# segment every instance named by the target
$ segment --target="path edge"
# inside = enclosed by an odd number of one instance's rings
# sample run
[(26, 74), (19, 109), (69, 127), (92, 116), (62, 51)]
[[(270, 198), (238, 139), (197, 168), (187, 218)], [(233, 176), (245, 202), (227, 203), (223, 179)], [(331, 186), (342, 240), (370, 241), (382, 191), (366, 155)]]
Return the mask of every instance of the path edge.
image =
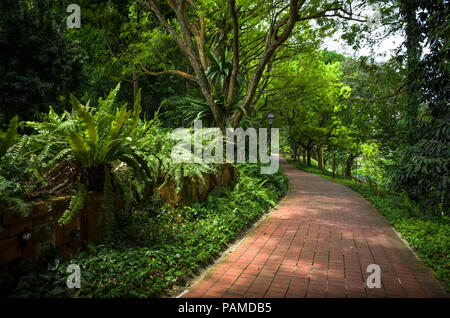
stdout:
[[(246, 239), (265, 221), (277, 210), (280, 204), (286, 197), (291, 187), (291, 182), (288, 177), (288, 187), (286, 192), (278, 201), (276, 205), (263, 214), (245, 230), (241, 232), (233, 242), (228, 244), (229, 246), (224, 251), (220, 252), (220, 256), (214, 260), (214, 262), (206, 267), (199, 268), (200, 273), (187, 281), (188, 287), (176, 286), (174, 294), (167, 298), (181, 298), (188, 292), (198, 284), (204, 278), (218, 265), (222, 262)], [(284, 168), (283, 171), (284, 174)]]

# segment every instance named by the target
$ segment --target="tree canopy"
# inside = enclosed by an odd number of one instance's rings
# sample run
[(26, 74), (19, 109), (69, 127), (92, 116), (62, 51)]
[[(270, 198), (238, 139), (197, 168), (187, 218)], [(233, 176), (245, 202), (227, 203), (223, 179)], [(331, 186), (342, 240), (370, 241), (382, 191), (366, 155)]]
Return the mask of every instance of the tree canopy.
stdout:
[[(5, 129), (17, 113), (20, 120), (31, 120), (43, 115), (51, 104), (56, 111), (70, 110), (69, 94), (76, 93), (84, 104), (104, 96), (121, 81), (118, 99), (134, 105), (140, 89), (142, 93), (142, 117), (149, 118), (161, 107), (161, 125), (170, 128), (190, 126), (197, 119), (202, 119), (207, 127), (265, 127), (267, 113), (275, 114), (275, 125), (281, 128), (282, 146), (296, 158), (302, 157), (307, 165), (316, 160), (320, 169), (330, 168), (347, 176), (391, 186), (398, 191), (404, 191), (413, 199), (424, 202), (436, 213), (448, 212), (449, 128), (449, 88), (448, 1), (364, 0), (357, 1), (275, 0), (176, 0), (78, 1), (82, 11), (82, 27), (70, 30), (66, 25), (68, 1), (32, 0), (6, 0), (1, 3), (0, 32), (0, 70), (3, 75), (0, 81), (0, 128)], [(326, 38), (340, 35), (342, 43), (356, 49), (373, 45), (392, 34), (400, 34), (405, 40), (393, 57), (380, 60), (375, 54), (369, 56), (345, 55), (327, 48)]]

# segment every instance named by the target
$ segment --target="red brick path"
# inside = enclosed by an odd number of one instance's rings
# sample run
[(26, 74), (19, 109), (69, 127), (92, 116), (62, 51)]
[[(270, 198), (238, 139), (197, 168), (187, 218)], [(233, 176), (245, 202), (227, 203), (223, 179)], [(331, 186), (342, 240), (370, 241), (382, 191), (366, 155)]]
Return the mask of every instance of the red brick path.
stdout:
[[(272, 214), (268, 217), (221, 262), (212, 268), (210, 272), (186, 293), (182, 297), (446, 297), (445, 293), (424, 264), (420, 262), (394, 232), (386, 220), (362, 197), (348, 187), (299, 170), (281, 159), (281, 163), (291, 183), (289, 192)], [(364, 282), (369, 275), (366, 271), (368, 264), (378, 264), (381, 268), (382, 288), (368, 288)]]

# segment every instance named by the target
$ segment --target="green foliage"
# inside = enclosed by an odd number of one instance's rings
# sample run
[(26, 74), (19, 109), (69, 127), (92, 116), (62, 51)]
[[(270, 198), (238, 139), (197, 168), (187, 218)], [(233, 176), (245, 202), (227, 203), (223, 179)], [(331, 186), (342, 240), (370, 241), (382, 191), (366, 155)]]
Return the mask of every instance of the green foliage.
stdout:
[[(154, 131), (150, 142), (146, 142), (147, 146), (154, 150), (156, 156), (146, 156), (145, 158), (149, 163), (150, 166), (158, 167), (158, 171), (156, 172), (161, 181), (160, 188), (170, 181), (174, 181), (176, 186), (176, 191), (178, 192), (182, 189), (184, 177), (185, 178), (197, 179), (204, 183), (204, 174), (216, 172), (216, 166), (217, 165), (203, 162), (185, 162), (172, 159), (172, 152), (179, 141), (172, 133), (172, 130), (168, 129), (161, 129), (157, 131)], [(193, 129), (190, 129), (188, 133), (193, 134)], [(207, 140), (204, 140), (203, 148), (205, 145)]]
[(0, 158), (4, 156), (8, 150), (17, 140), (19, 136), (18, 132), (17, 134), (17, 129), (19, 125), (18, 119), (18, 115), (16, 115), (10, 120), (9, 125), (6, 131), (4, 133), (1, 129), (0, 132)]
[(358, 178), (364, 181), (377, 184), (382, 184), (385, 180), (383, 168), (383, 158), (380, 152), (379, 148), (376, 143), (369, 144), (365, 143), (360, 146), (361, 156), (360, 163), (358, 171)]
[[(153, 185), (175, 181), (177, 191), (181, 191), (185, 177), (202, 180), (204, 173), (216, 173), (216, 164), (174, 162), (170, 154), (177, 142), (164, 127), (189, 127), (200, 118), (205, 126), (229, 126), (231, 117), (240, 109), (245, 115), (237, 122), (243, 127), (265, 127), (268, 113), (276, 113), (275, 127), (280, 127), (283, 151), (307, 154), (308, 164), (322, 162), (329, 166), (331, 157), (351, 174), (353, 162), (357, 162), (358, 178), (378, 183), (378, 191), (374, 193), (348, 179), (335, 178), (367, 196), (418, 251), (424, 261), (435, 269), (439, 276), (448, 282), (448, 266), (445, 262), (448, 246), (448, 214), (450, 210), (449, 175), (450, 134), (448, 44), (449, 9), (446, 0), (388, 1), (368, 0), (353, 7), (355, 13), (374, 3), (380, 5), (383, 23), (393, 32), (405, 26), (407, 60), (401, 54), (382, 64), (364, 56), (357, 60), (320, 48), (321, 39), (337, 31), (337, 26), (346, 26), (343, 38), (356, 47), (363, 43), (361, 34), (371, 34), (363, 40), (372, 43), (383, 36), (366, 24), (349, 24), (347, 20), (331, 19), (327, 13), (345, 14), (331, 9), (326, 1), (301, 1), (300, 18), (288, 40), (269, 58), (267, 49), (279, 40), (287, 22), (289, 6), (281, 2), (239, 0), (236, 4), (239, 34), (238, 41), (239, 52), (234, 51), (234, 34), (229, 1), (198, 0), (184, 10), (195, 48), (189, 55), (159, 23), (154, 14), (132, 0), (78, 1), (83, 10), (83, 28), (69, 30), (65, 25), (67, 0), (59, 2), (48, 0), (4, 0), (0, 5), (0, 106), (0, 211), (12, 207), (18, 214), (27, 215), (30, 200), (44, 193), (55, 175), (67, 179), (66, 193), (73, 192), (72, 201), (59, 222), (68, 223), (82, 209), (87, 191), (103, 191), (109, 245), (97, 247), (76, 259), (88, 269), (87, 290), (72, 296), (145, 296), (158, 295), (208, 260), (269, 205), (273, 205), (278, 194), (286, 190), (283, 176), (259, 176), (251, 166), (239, 166), (240, 179), (235, 190), (212, 195), (207, 201), (176, 211), (151, 200)], [(180, 35), (179, 18), (169, 6), (157, 2), (164, 20)], [(229, 105), (228, 97), (235, 58), (234, 53), (239, 53), (239, 64), (234, 97)], [(113, 215), (115, 194), (125, 197), (124, 215)], [(23, 137), (16, 134), (19, 124), (17, 114), (27, 121)], [(331, 178), (331, 172), (313, 167), (301, 168)], [(254, 79), (260, 82), (252, 99), (247, 86)], [(188, 82), (174, 73), (195, 73), (196, 80)], [(152, 202), (145, 209), (134, 210), (130, 207), (143, 200)], [(389, 183), (402, 195), (385, 192), (384, 186)], [(63, 294), (63, 289), (51, 288), (47, 296)], [(134, 108), (129, 110), (126, 103), (117, 106), (117, 101), (134, 101)], [(161, 101), (165, 113), (161, 123), (157, 118)], [(57, 267), (52, 273), (62, 279), (65, 274)], [(352, 1), (346, 0), (341, 5), (352, 11)], [(205, 76), (202, 89), (192, 86)], [(102, 99), (116, 82), (123, 82)], [(45, 114), (39, 113), (50, 104), (54, 106)], [(243, 100), (255, 104), (242, 109)], [(111, 274), (118, 275), (122, 281), (112, 281)], [(98, 99), (93, 107), (86, 101)], [(267, 66), (258, 71), (258, 64)], [(309, 23), (309, 17), (318, 23)]]
[(149, 144), (152, 135), (152, 131), (156, 129), (156, 117), (150, 121), (141, 121), (139, 115), (141, 111), (140, 100), (140, 93), (136, 100), (133, 111), (127, 109), (127, 105), (123, 104), (120, 108), (115, 104), (116, 96), (120, 88), (120, 83), (105, 99), (99, 98), (98, 107), (83, 106), (73, 95), (71, 99), (73, 108), (72, 113), (65, 112), (61, 115), (57, 115), (51, 107), (48, 115), (40, 122), (27, 122), (28, 126), (34, 128), (38, 134), (27, 137), (27, 144), (22, 148), (37, 155), (39, 162), (50, 162), (44, 166), (51, 170), (61, 164), (72, 166), (80, 180), (82, 187), (78, 187), (70, 205), (71, 209), (67, 211), (61, 221), (65, 223), (73, 217), (75, 212), (82, 208), (82, 197), (88, 191), (100, 191), (105, 193), (105, 207), (111, 207), (111, 193), (114, 179), (118, 185), (123, 184), (120, 179), (125, 177), (116, 171), (116, 167), (121, 164), (126, 164), (128, 177), (132, 177), (136, 183), (140, 182), (146, 184), (151, 183), (155, 175), (150, 169), (149, 162), (144, 157), (152, 154)]
[[(402, 14), (405, 21), (408, 80), (406, 84), (409, 98), (408, 103), (409, 111), (399, 123), (399, 127), (404, 132), (397, 158), (398, 165), (393, 166), (393, 184), (396, 189), (404, 189), (410, 197), (426, 206), (432, 213), (450, 215), (449, 169), (450, 141), (450, 111), (449, 102), (450, 98), (449, 83), (450, 76), (448, 40), (448, 21), (450, 14), (448, 7), (448, 1), (419, 1), (413, 2), (401, 1)], [(424, 39), (424, 45), (417, 45), (417, 39)], [(426, 45), (428, 50), (422, 54), (422, 49)]]
[[(186, 85), (182, 79), (172, 75), (152, 76), (146, 74), (141, 67), (142, 66), (151, 71), (159, 71), (163, 69), (184, 69), (184, 55), (167, 33), (156, 27), (155, 20), (151, 13), (146, 11), (135, 0), (122, 0), (102, 1), (80, 0), (76, 3), (82, 8), (82, 28), (64, 31), (68, 37), (79, 44), (85, 58), (83, 69), (87, 80), (81, 83), (84, 95), (79, 97), (81, 101), (96, 100), (101, 96), (108, 94), (110, 88), (118, 82), (122, 82), (122, 88), (118, 94), (118, 99), (131, 102), (138, 87), (142, 89), (142, 113), (152, 116), (164, 98), (185, 93)], [(63, 12), (66, 16), (65, 8), (71, 2), (64, 0)]]
[(429, 213), (450, 215), (450, 194), (449, 190), (450, 178), (449, 173), (450, 155), (450, 125), (448, 121), (439, 119), (435, 119), (429, 116), (427, 121), (424, 117), (417, 125), (415, 131), (409, 132), (417, 137), (417, 131), (421, 132), (420, 139), (415, 144), (406, 146), (399, 152), (401, 164), (393, 166), (394, 186), (397, 189), (405, 189), (410, 197), (414, 199), (428, 209)]
[(0, 130), (14, 115), (19, 114), (21, 119), (30, 120), (38, 113), (45, 110), (48, 105), (62, 106), (70, 91), (75, 92), (82, 81), (82, 64), (83, 58), (76, 43), (68, 38), (61, 29), (66, 27), (65, 22), (66, 13), (55, 10), (55, 3), (51, 0), (5, 0), (0, 3), (0, 60), (0, 71), (2, 75), (0, 79)]
[[(19, 182), (8, 180), (4, 176), (0, 175), (0, 219), (2, 215), (6, 208), (13, 207), (13, 211), (20, 216), (28, 216), (31, 211), (29, 204), (23, 200), (22, 193), (23, 195), (22, 188)], [(2, 230), (2, 223), (0, 223), (0, 233)]]
[(70, 202), (68, 208), (63, 214), (58, 222), (61, 224), (67, 224), (77, 216), (77, 214), (84, 206), (86, 191), (85, 186), (79, 182), (78, 182), (76, 186), (74, 188), (74, 193)]
[[(28, 163), (26, 159), (18, 155), (14, 146), (20, 138), (17, 129), (19, 127), (18, 116), (14, 116), (11, 120), (7, 129), (4, 133), (1, 129), (0, 132), (0, 218), (5, 209), (12, 206), (14, 210), (18, 215), (25, 216), (30, 212), (29, 204), (23, 200), (25, 188), (23, 185), (23, 181), (28, 178), (26, 176), (28, 172)], [(0, 232), (1, 230), (1, 222), (0, 224)]]
[[(295, 55), (296, 60), (287, 60), (283, 63), (279, 63), (272, 72), (274, 78), (271, 82), (267, 94), (271, 112), (275, 113), (284, 140), (297, 155), (300, 149), (309, 153), (309, 159), (313, 148), (320, 148), (327, 144), (334, 147), (343, 147), (349, 138), (348, 129), (343, 123), (343, 114), (346, 110), (345, 102), (351, 95), (352, 88), (342, 81), (343, 75), (340, 62), (329, 63), (327, 58), (323, 56), (318, 52), (308, 52)], [(280, 101), (284, 104), (283, 108), (278, 107)]]
[(207, 102), (202, 98), (191, 96), (173, 96), (173, 97), (166, 98), (162, 104), (163, 109), (168, 111), (167, 112), (166, 118), (170, 116), (171, 122), (175, 118), (179, 117), (179, 125), (184, 124), (183, 126), (192, 127), (195, 120), (202, 120), (203, 125), (207, 126), (211, 126), (214, 122), (213, 115), (211, 111)]
[(81, 289), (70, 291), (65, 287), (67, 262), (59, 265), (56, 270), (43, 274), (35, 273), (23, 278), (12, 296), (52, 297), (156, 297), (171, 294), (174, 285), (184, 285), (188, 278), (196, 274), (201, 267), (210, 264), (214, 258), (248, 226), (267, 211), (287, 191), (287, 178), (280, 173), (273, 175), (260, 175), (258, 165), (238, 165), (238, 182), (234, 190), (210, 194), (206, 201), (186, 207), (182, 210), (175, 210), (169, 206), (156, 201), (150, 201), (146, 208), (123, 211), (119, 218), (114, 242), (90, 248), (88, 252), (79, 252), (71, 262), (80, 265), (82, 272)]

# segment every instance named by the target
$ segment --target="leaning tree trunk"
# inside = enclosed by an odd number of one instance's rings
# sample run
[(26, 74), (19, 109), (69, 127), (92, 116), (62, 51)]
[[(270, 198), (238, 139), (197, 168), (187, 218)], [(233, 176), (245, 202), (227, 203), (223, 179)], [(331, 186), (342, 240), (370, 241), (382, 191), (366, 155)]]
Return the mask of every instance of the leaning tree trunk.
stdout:
[(351, 171), (354, 159), (354, 154), (352, 153), (350, 153), (347, 160), (345, 176), (349, 178), (352, 178), (352, 173)]
[(307, 165), (310, 166), (311, 166), (311, 160), (312, 150), (311, 148), (307, 148)]

